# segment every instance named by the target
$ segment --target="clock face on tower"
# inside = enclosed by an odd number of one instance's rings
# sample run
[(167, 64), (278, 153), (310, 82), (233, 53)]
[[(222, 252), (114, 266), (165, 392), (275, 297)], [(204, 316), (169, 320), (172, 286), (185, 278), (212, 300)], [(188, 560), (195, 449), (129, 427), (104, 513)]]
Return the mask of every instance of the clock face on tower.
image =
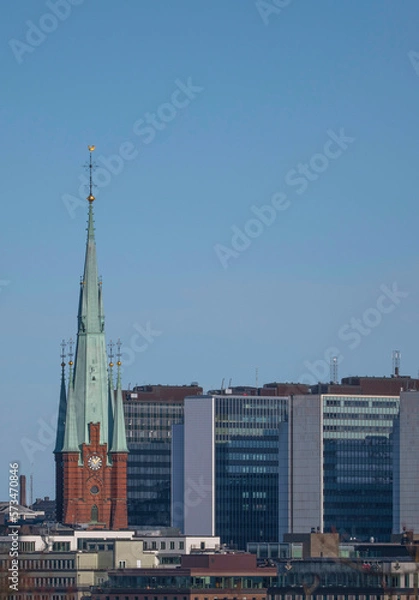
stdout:
[(90, 469), (95, 471), (101, 468), (102, 464), (102, 460), (100, 456), (96, 455), (93, 455), (89, 457), (88, 461), (88, 465)]

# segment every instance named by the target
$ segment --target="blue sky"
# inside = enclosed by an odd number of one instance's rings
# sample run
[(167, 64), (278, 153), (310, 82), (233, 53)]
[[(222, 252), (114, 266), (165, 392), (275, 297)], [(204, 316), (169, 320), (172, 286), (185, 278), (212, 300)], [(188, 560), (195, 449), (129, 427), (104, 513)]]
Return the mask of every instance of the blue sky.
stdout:
[[(415, 0), (354, 2), (294, 0), (287, 1), (221, 0), (152, 0), (37, 2), (23, 0), (10, 4), (0, 23), (1, 62), (3, 85), (0, 108), (2, 139), (2, 223), (0, 274), (2, 436), (0, 489), (6, 497), (8, 462), (19, 460), (22, 473), (34, 472), (34, 496), (54, 495), (52, 448), (60, 378), (60, 341), (75, 335), (79, 277), (82, 273), (87, 209), (80, 198), (88, 195), (81, 185), (88, 144), (95, 144), (97, 166), (109, 165), (97, 181), (95, 209), (99, 267), (103, 277), (107, 338), (123, 340), (124, 384), (160, 383), (181, 384), (197, 380), (206, 390), (232, 378), (233, 384), (254, 384), (257, 367), (259, 382), (328, 379), (327, 364), (331, 353), (340, 356), (339, 376), (390, 374), (392, 349), (402, 351), (402, 373), (418, 375), (417, 340), (419, 304), (417, 229), (419, 67), (415, 70), (408, 53), (419, 52), (417, 29), (419, 6)], [(145, 340), (139, 331), (155, 331)]]

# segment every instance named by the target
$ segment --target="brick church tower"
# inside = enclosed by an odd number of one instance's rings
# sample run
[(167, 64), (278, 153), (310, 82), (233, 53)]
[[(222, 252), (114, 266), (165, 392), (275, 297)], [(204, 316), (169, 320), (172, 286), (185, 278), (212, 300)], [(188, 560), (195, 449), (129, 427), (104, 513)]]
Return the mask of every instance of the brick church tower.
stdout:
[(118, 359), (116, 391), (113, 380), (113, 363), (107, 361), (101, 282), (98, 277), (93, 213), (92, 174), (92, 152), (95, 146), (90, 146), (90, 186), (86, 250), (83, 279), (80, 284), (77, 339), (74, 361), (71, 348), (67, 390), (65, 384), (64, 359), (62, 365), (61, 389), (55, 451), (57, 520), (65, 524), (83, 524), (89, 527), (115, 530), (127, 527), (126, 479), (128, 450), (126, 440), (120, 373), (121, 363)]

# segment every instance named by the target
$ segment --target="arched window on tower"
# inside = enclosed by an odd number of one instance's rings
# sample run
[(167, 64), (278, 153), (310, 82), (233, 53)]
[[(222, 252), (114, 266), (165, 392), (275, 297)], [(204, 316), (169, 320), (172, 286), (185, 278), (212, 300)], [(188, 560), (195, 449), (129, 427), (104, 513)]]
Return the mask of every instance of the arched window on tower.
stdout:
[(98, 522), (98, 509), (97, 505), (93, 505), (91, 509), (91, 522)]

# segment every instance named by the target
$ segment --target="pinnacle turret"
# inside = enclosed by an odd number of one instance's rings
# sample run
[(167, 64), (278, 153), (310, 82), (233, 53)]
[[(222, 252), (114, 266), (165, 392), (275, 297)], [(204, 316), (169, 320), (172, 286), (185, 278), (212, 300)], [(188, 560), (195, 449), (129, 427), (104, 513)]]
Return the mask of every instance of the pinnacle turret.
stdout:
[(123, 452), (128, 452), (126, 440), (125, 420), (124, 417), (122, 393), (121, 380), (121, 366), (122, 364), (120, 359), (121, 355), (120, 350), (121, 343), (118, 340), (118, 350), (117, 373), (117, 383), (115, 399), (112, 443), (110, 453)]
[(67, 405), (66, 385), (65, 376), (65, 352), (66, 344), (63, 339), (61, 346), (62, 350), (61, 355), (61, 375), (60, 398), (58, 416), (57, 426), (56, 443), (54, 453), (59, 452), (62, 450), (64, 439)]

